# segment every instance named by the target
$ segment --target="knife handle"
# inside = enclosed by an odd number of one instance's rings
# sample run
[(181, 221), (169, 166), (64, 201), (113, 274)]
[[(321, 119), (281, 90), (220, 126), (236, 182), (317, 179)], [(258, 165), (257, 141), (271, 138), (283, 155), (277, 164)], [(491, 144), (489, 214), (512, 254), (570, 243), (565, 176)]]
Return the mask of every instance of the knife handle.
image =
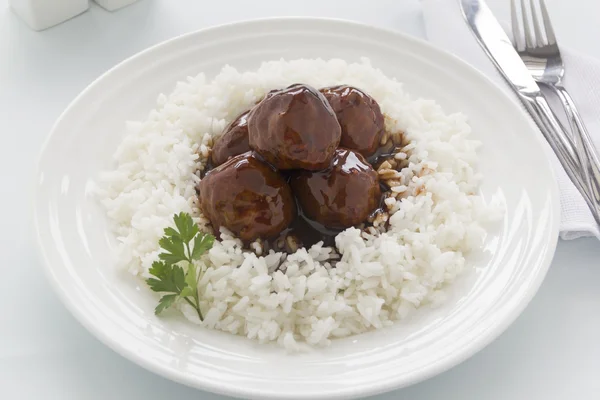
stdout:
[(550, 145), (570, 179), (582, 195), (597, 223), (600, 224), (600, 204), (595, 203), (592, 196), (587, 189), (588, 185), (584, 177), (579, 173), (581, 162), (578, 153), (572, 140), (566, 133), (543, 96), (539, 94), (528, 96), (519, 92), (519, 98)]
[(600, 206), (600, 158), (590, 135), (586, 128), (574, 102), (564, 87), (560, 85), (548, 85), (556, 93), (563, 104), (563, 107), (570, 122), (571, 129), (576, 149), (582, 162), (581, 167), (584, 171), (588, 189), (594, 203)]

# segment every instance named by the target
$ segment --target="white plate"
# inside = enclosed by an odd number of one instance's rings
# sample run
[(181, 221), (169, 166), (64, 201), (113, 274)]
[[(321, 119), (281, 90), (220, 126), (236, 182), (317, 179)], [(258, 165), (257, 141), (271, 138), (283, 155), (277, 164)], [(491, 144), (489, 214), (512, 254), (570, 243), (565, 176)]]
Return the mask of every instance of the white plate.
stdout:
[[(193, 387), (236, 396), (255, 398), (347, 398), (368, 395), (412, 384), (445, 370), (466, 359), (496, 338), (520, 313), (540, 286), (556, 246), (559, 216), (556, 184), (539, 135), (519, 108), (498, 88), (469, 65), (425, 43), (400, 34), (348, 22), (321, 19), (289, 18), (245, 22), (208, 29), (179, 37), (140, 53), (107, 72), (76, 98), (57, 122), (45, 146), (39, 164), (35, 210), (36, 232), (49, 278), (64, 303), (83, 325), (111, 348), (149, 370)], [(462, 111), (468, 115), (476, 137), (483, 141), (481, 169), (485, 176), (482, 193), (487, 200), (495, 198), (505, 204), (507, 211), (500, 228), (485, 240), (485, 253), (473, 260), (477, 271), (458, 283), (452, 300), (441, 309), (423, 311), (413, 319), (384, 330), (335, 341), (331, 347), (309, 354), (289, 356), (274, 346), (259, 345), (247, 339), (192, 326), (179, 318), (156, 318), (152, 313), (156, 299), (144, 285), (136, 286), (136, 280), (113, 269), (114, 239), (108, 231), (105, 216), (90, 194), (90, 183), (100, 171), (111, 167), (112, 156), (123, 135), (125, 120), (144, 118), (160, 92), (170, 92), (176, 81), (204, 70), (211, 77), (226, 63), (241, 69), (256, 69), (262, 61), (281, 58), (339, 57), (353, 62), (363, 55), (370, 58), (374, 66), (406, 83), (407, 90), (416, 96), (435, 99), (448, 111)]]

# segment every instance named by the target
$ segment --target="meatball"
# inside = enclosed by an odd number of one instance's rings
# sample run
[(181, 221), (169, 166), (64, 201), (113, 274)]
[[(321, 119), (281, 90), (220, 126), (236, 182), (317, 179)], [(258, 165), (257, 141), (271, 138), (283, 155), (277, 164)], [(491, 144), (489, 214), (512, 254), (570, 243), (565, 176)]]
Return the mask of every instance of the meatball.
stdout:
[(198, 185), (200, 207), (204, 214), (211, 222), (217, 233), (220, 227), (225, 227), (247, 243), (259, 238), (267, 239), (277, 235), (289, 226), (296, 214), (296, 207), (294, 198), (290, 188), (286, 181), (280, 174), (253, 152), (248, 152), (232, 158), (220, 166), (208, 172)]
[(341, 135), (341, 128), (331, 107), (323, 95), (315, 89), (306, 85), (296, 84), (282, 90), (272, 91), (250, 112), (248, 120), (249, 138), (250, 147), (264, 157), (266, 161), (279, 169), (295, 169), (318, 170), (328, 166), (340, 141)]
[(231, 157), (244, 153), (250, 150), (248, 138), (248, 110), (240, 115), (225, 128), (222, 135), (214, 145), (212, 151), (211, 160), (213, 165), (216, 166), (220, 165), (226, 161)]
[(364, 222), (368, 217), (379, 205), (381, 194), (377, 173), (360, 154), (350, 150), (341, 148), (336, 150), (336, 153), (329, 167), (325, 170), (313, 172), (309, 171), (297, 171), (291, 177), (290, 184), (298, 202), (306, 217), (319, 223), (329, 228), (342, 229)]
[(336, 114), (337, 118), (342, 130), (340, 146), (356, 150), (366, 157), (372, 155), (377, 149), (384, 133), (385, 129), (383, 115), (378, 104), (372, 97), (358, 89), (350, 86), (343, 85), (320, 89)]

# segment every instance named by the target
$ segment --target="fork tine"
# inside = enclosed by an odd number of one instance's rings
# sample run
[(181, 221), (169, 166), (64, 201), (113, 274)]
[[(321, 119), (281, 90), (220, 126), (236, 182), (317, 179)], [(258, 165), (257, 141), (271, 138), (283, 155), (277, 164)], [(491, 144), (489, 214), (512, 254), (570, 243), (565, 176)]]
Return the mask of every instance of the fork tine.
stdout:
[(521, 3), (521, 11), (523, 22), (523, 26), (525, 34), (525, 42), (526, 48), (533, 48), (535, 47), (534, 43), (534, 39), (531, 32), (529, 25), (528, 18), (527, 8), (524, 0), (522, 0)]
[(540, 7), (545, 28), (546, 33), (546, 37), (549, 45), (553, 45), (556, 44), (556, 39), (552, 26), (548, 13), (544, 0), (540, 0)]
[(517, 51), (522, 51), (523, 47), (522, 38), (519, 26), (518, 17), (515, 0), (511, 0), (511, 21), (512, 27), (513, 41)]
[(544, 34), (543, 36), (542, 31), (538, 17), (538, 13), (535, 7), (535, 0), (529, 0), (530, 9), (532, 14), (532, 20), (534, 27), (536, 37), (537, 45), (538, 47), (544, 45)]

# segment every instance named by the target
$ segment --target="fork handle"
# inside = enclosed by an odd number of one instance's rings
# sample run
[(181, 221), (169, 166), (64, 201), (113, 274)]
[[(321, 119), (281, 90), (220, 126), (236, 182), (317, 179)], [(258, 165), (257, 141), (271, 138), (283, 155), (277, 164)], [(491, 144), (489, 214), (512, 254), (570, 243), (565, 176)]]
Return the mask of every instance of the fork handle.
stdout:
[(600, 157), (595, 147), (591, 137), (582, 119), (572, 98), (562, 85), (548, 85), (557, 94), (563, 105), (566, 114), (569, 120), (573, 139), (579, 156), (589, 192), (597, 207), (600, 209)]
[(559, 160), (570, 179), (582, 195), (597, 223), (600, 225), (600, 203), (595, 201), (587, 189), (587, 182), (584, 177), (580, 174), (581, 164), (579, 155), (572, 146), (573, 142), (563, 128), (545, 99), (541, 94), (533, 95), (525, 95), (519, 92), (519, 98), (539, 128)]

